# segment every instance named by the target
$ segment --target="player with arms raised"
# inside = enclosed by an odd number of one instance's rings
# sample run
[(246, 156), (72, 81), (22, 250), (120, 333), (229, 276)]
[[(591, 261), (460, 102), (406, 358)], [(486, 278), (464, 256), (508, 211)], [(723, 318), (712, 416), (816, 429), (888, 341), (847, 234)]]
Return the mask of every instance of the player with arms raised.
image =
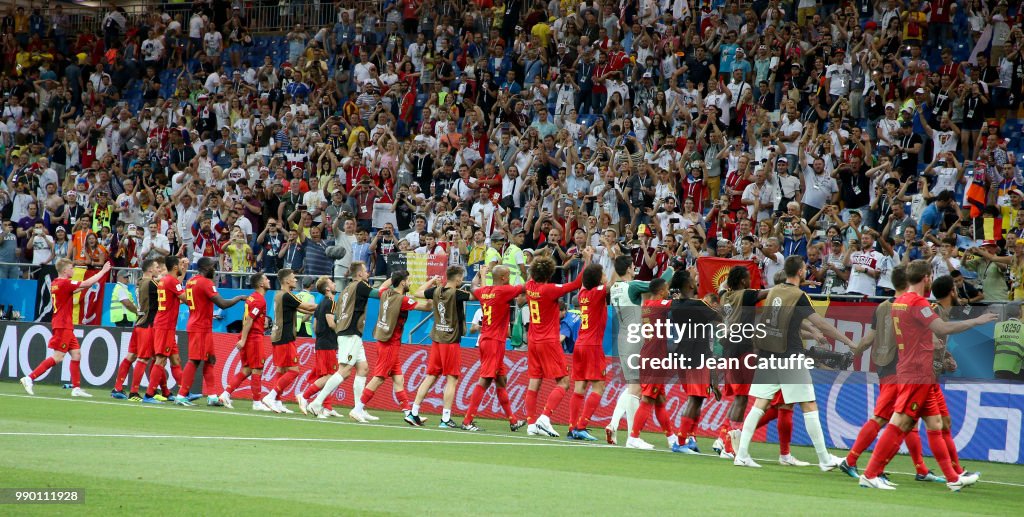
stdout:
[(970, 320), (951, 322), (943, 321), (931, 307), (924, 295), (931, 291), (931, 266), (926, 260), (915, 260), (907, 266), (908, 290), (893, 301), (891, 314), (899, 355), (896, 374), (899, 388), (892, 419), (882, 434), (860, 481), (862, 487), (895, 490), (893, 486), (880, 477), (884, 468), (895, 454), (908, 433), (914, 430), (917, 418), (925, 421), (930, 448), (946, 479), (948, 488), (954, 492), (977, 482), (977, 474), (959, 474), (952, 465), (946, 441), (942, 435), (943, 424), (941, 410), (945, 403), (933, 369), (935, 335), (946, 336), (997, 320), (995, 314), (988, 312)]
[(212, 327), (213, 313), (213, 304), (225, 310), (245, 299), (245, 295), (239, 295), (229, 300), (223, 299), (218, 293), (212, 280), (218, 263), (210, 257), (202, 257), (197, 264), (199, 274), (193, 277), (186, 283), (185, 300), (190, 310), (188, 324), (188, 363), (184, 370), (181, 384), (175, 401), (176, 405), (191, 406), (189, 394), (197, 370), (202, 366), (203, 374), (203, 394), (207, 395), (208, 405), (221, 405), (214, 387), (215, 381), (213, 365), (217, 361), (214, 352)]
[[(421, 299), (430, 299), (433, 303), (433, 315), (434, 323), (430, 335), (433, 342), (429, 351), (426, 375), (418, 388), (411, 412), (406, 418), (413, 426), (423, 425), (419, 418), (420, 405), (425, 398), (428, 392), (442, 375), (446, 378), (443, 396), (442, 418), (439, 427), (445, 429), (455, 429), (460, 428), (471, 431), (482, 430), (474, 425), (460, 426), (451, 421), (451, 410), (461, 374), (461, 339), (466, 329), (465, 302), (473, 299), (472, 293), (461, 288), (466, 270), (460, 266), (450, 266), (446, 272), (446, 283), (442, 286), (440, 277), (435, 277), (420, 287), (414, 296)], [(482, 277), (476, 275), (473, 282), (473, 288), (478, 286)]]
[[(587, 441), (596, 441), (596, 438), (589, 434), (587, 427), (600, 402), (605, 386), (605, 371), (607, 363), (603, 347), (604, 334), (607, 324), (607, 307), (609, 299), (610, 286), (605, 284), (605, 278), (602, 266), (598, 264), (590, 264), (583, 269), (582, 278), (582, 287), (578, 296), (581, 318), (580, 332), (574, 347), (571, 378), (574, 383), (574, 390), (570, 403), (570, 422), (566, 438)], [(583, 401), (588, 385), (592, 388), (590, 395)]]
[[(655, 449), (653, 445), (639, 437), (653, 411), (662, 428), (672, 449), (676, 451), (675, 435), (672, 430), (669, 417), (665, 409), (665, 386), (662, 381), (666, 374), (648, 370), (642, 367), (640, 373), (640, 389), (642, 398), (634, 417), (626, 447), (645, 450)], [(669, 292), (669, 286), (663, 278), (657, 278), (649, 283), (651, 297), (642, 303), (642, 320), (645, 325), (653, 325), (657, 322), (668, 322), (672, 301), (666, 298)], [(645, 339), (640, 352), (640, 358), (668, 358), (668, 339), (664, 337)]]
[(316, 310), (316, 304), (302, 301), (291, 292), (298, 285), (298, 279), (293, 270), (287, 268), (278, 271), (278, 278), (282, 288), (275, 294), (275, 314), (272, 335), (273, 358), (277, 373), (274, 379), (275, 387), (261, 400), (265, 406), (277, 413), (293, 413), (281, 402), (281, 395), (291, 386), (300, 371), (295, 343), (296, 313), (311, 314)]
[[(373, 334), (378, 343), (377, 360), (371, 371), (372, 377), (356, 402), (354, 409), (359, 415), (365, 412), (365, 406), (373, 397), (377, 389), (382, 385), (386, 378), (392, 378), (394, 395), (407, 417), (411, 411), (411, 404), (404, 388), (404, 380), (399, 363), (401, 340), (408, 312), (414, 310), (430, 311), (432, 307), (431, 301), (422, 304), (407, 296), (409, 285), (409, 271), (396, 271), (379, 288), (381, 301), (378, 319), (375, 325)], [(426, 418), (419, 418), (419, 424), (426, 422)]]
[[(857, 465), (858, 458), (874, 441), (882, 427), (891, 419), (899, 387), (896, 381), (897, 355), (897, 345), (891, 317), (893, 299), (884, 301), (875, 308), (871, 327), (853, 352), (858, 355), (871, 347), (871, 359), (878, 368), (879, 392), (872, 415), (862, 427), (847, 456), (838, 468), (857, 480), (860, 476)], [(945, 482), (945, 479), (934, 475), (925, 465), (919, 432), (906, 433), (905, 443), (917, 471), (915, 479), (921, 481), (938, 481)], [(899, 265), (892, 270), (891, 279), (897, 298), (905, 293), (907, 288), (906, 265)]]
[(105, 263), (101, 270), (84, 281), (70, 280), (75, 268), (71, 260), (61, 258), (56, 265), (58, 277), (51, 282), (50, 290), (53, 307), (52, 328), (52, 335), (47, 347), (55, 352), (43, 361), (29, 375), (19, 379), (27, 394), (34, 395), (33, 382), (63, 360), (66, 354), (71, 354), (70, 371), (73, 397), (92, 397), (81, 386), (80, 362), (81, 358), (80, 345), (74, 334), (72, 315), (74, 308), (74, 294), (90, 287), (102, 279), (110, 270), (110, 263)]
[(519, 419), (512, 412), (509, 397), (506, 389), (507, 381), (507, 368), (504, 362), (506, 342), (509, 331), (511, 302), (526, 290), (524, 285), (509, 285), (511, 272), (507, 266), (499, 265), (492, 268), (485, 264), (476, 275), (486, 278), (489, 272), (492, 285), (477, 288), (473, 292), (474, 297), (480, 301), (482, 314), (478, 344), (480, 356), (479, 380), (471, 395), (469, 406), (463, 421), (463, 429), (473, 425), (474, 416), (480, 405), (484, 393), (493, 382), (498, 401), (509, 423), (511, 431), (516, 432), (526, 424), (525, 420)]
[(850, 338), (840, 332), (815, 311), (808, 297), (799, 287), (802, 279), (806, 278), (807, 266), (802, 256), (788, 256), (782, 266), (787, 281), (775, 285), (768, 293), (760, 322), (765, 337), (754, 342), (759, 351), (759, 358), (780, 361), (789, 368), (759, 369), (755, 374), (755, 380), (748, 393), (756, 398), (754, 406), (748, 413), (744, 421), (740, 442), (736, 450), (734, 466), (761, 467), (749, 456), (749, 445), (759, 421), (776, 395), (781, 392), (786, 403), (800, 403), (806, 428), (818, 456), (820, 470), (831, 471), (843, 461), (831, 454), (826, 447), (815, 400), (814, 387), (810, 372), (801, 365), (791, 366), (805, 352), (802, 336), (805, 319), (825, 336), (842, 342), (852, 349), (856, 346)]
[(239, 340), (236, 345), (236, 349), (240, 350), (242, 369), (232, 377), (224, 391), (219, 397), (220, 401), (225, 407), (233, 408), (231, 395), (245, 380), (251, 376), (251, 385), (250, 390), (254, 411), (272, 411), (261, 402), (262, 396), (262, 371), (265, 359), (263, 355), (263, 345), (265, 341), (265, 328), (267, 316), (265, 294), (270, 289), (270, 280), (262, 273), (255, 273), (250, 279), (250, 285), (253, 291), (246, 300), (242, 328)]
[[(582, 273), (573, 281), (567, 284), (554, 284), (548, 283), (555, 270), (555, 262), (550, 256), (542, 255), (535, 258), (530, 267), (530, 279), (525, 286), (530, 318), (527, 355), (529, 382), (526, 397), (526, 407), (528, 415), (528, 435), (543, 435), (558, 437), (550, 421), (550, 416), (560, 403), (569, 386), (568, 370), (559, 337), (560, 324), (558, 299), (564, 295), (580, 288), (582, 284)], [(542, 413), (537, 411), (538, 392), (544, 379), (554, 379), (557, 384), (550, 393)], [(588, 248), (584, 253), (584, 264), (590, 264), (593, 251)]]
[(176, 337), (176, 328), (180, 306), (185, 298), (185, 292), (181, 283), (188, 266), (188, 259), (169, 255), (165, 260), (165, 275), (160, 279), (157, 292), (157, 313), (153, 326), (153, 348), (155, 359), (150, 368), (149, 376), (149, 385), (142, 403), (160, 403), (164, 402), (155, 397), (157, 388), (166, 377), (165, 365), (170, 358), (172, 377), (180, 386), (182, 378), (179, 352)]
[[(132, 401), (141, 401), (142, 397), (137, 393), (148, 361), (152, 358), (152, 331), (151, 326), (156, 314), (156, 284), (153, 278), (161, 273), (162, 264), (156, 259), (146, 259), (142, 265), (142, 275), (136, 287), (139, 304), (138, 309), (140, 316), (137, 320), (130, 339), (128, 353), (120, 366), (114, 388), (111, 393), (112, 398), (119, 399), (128, 399)], [(128, 395), (124, 395), (123, 388), (132, 363), (134, 363), (132, 388)]]

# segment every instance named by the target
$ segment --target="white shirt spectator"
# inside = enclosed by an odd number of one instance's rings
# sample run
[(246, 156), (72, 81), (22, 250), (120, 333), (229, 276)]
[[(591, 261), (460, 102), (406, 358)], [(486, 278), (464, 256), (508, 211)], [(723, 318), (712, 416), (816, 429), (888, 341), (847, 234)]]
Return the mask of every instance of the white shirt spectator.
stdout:
[(866, 250), (855, 251), (850, 254), (851, 271), (846, 291), (847, 293), (874, 296), (876, 292), (876, 288), (878, 281), (875, 277), (870, 274), (881, 270), (884, 257), (881, 253), (873, 249)]
[(764, 273), (764, 279), (766, 287), (771, 287), (775, 285), (774, 280), (775, 275), (783, 269), (785, 258), (781, 252), (775, 252), (774, 258), (765, 257), (761, 259), (761, 266)]
[(153, 258), (161, 258), (167, 256), (154, 251), (158, 249), (166, 251), (169, 255), (170, 251), (170, 247), (168, 239), (164, 233), (159, 233), (155, 235), (147, 235), (143, 240), (139, 255), (146, 259)]

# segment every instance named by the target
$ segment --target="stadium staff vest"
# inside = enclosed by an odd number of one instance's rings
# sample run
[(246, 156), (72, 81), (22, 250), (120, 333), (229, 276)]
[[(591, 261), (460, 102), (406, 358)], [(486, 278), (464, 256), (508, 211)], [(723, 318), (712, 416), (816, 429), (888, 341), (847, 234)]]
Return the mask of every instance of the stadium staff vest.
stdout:
[[(742, 289), (726, 291), (720, 295), (724, 322), (731, 328), (738, 324), (747, 324), (752, 323), (755, 309), (754, 307), (744, 307), (742, 302), (745, 294), (748, 290)], [(737, 343), (728, 342), (728, 348), (723, 348), (723, 352), (729, 357), (740, 357), (750, 351), (750, 340), (744, 338), (741, 342)]]
[[(296, 318), (295, 331), (297, 334), (304, 324), (306, 329), (306, 334), (313, 337), (312, 328), (312, 318), (307, 319), (304, 323), (298, 318)], [(308, 291), (301, 291), (296, 294), (296, 298), (303, 303), (314, 303), (315, 299), (312, 293)]]
[(789, 283), (782, 283), (771, 288), (765, 300), (761, 320), (765, 327), (766, 337), (755, 342), (755, 347), (763, 351), (780, 354), (785, 353), (788, 348), (790, 323), (794, 314), (796, 305), (801, 296), (805, 296), (803, 291)]
[(997, 372), (1003, 371), (1018, 374), (1021, 369), (1021, 365), (1024, 360), (1024, 334), (1021, 329), (1023, 324), (1018, 318), (1012, 318), (1004, 322), (996, 323), (994, 332), (995, 352), (993, 370)]
[[(488, 246), (484, 254), (483, 262), (485, 265), (494, 262), (500, 265), (504, 264), (504, 257), (492, 246)], [(493, 285), (493, 275), (492, 271), (488, 271), (485, 279), (484, 285), (489, 286)], [(513, 273), (510, 270), (510, 284), (513, 282), (511, 281)], [(516, 267), (516, 274), (518, 274), (518, 267)]]
[(520, 270), (519, 265), (516, 261), (516, 257), (521, 256), (523, 251), (517, 245), (509, 243), (503, 255), (501, 264), (505, 266), (510, 270), (509, 285), (521, 285), (525, 283)]
[(893, 323), (891, 312), (892, 304), (892, 300), (886, 300), (877, 306), (875, 310), (875, 317), (878, 324), (876, 331), (874, 344), (872, 345), (871, 357), (873, 363), (878, 366), (885, 366), (891, 364), (896, 357), (897, 351), (897, 346), (895, 338), (895, 329)]
[(131, 293), (124, 284), (118, 282), (115, 285), (112, 295), (110, 307), (110, 316), (111, 322), (116, 323), (126, 320), (132, 323), (136, 321), (137, 317), (136, 313), (125, 308), (121, 300), (125, 298), (133, 299)]

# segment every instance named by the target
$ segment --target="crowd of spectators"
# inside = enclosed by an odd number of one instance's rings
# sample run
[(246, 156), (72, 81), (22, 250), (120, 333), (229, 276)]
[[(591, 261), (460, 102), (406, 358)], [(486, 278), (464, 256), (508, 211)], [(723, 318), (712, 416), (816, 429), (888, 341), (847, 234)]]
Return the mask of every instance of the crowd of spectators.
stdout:
[[(890, 292), (889, 272), (897, 262), (923, 257), (932, 261), (936, 272), (957, 272), (960, 298), (990, 301), (1024, 299), (1024, 180), (1016, 160), (1021, 134), (1005, 126), (1024, 100), (1024, 65), (1021, 3), (1003, 0), (753, 1), (644, 0), (527, 2), (522, 0), (317, 2), (300, 9), (283, 1), (274, 23), (286, 25), (283, 37), (251, 24), (263, 2), (176, 3), (131, 17), (121, 7), (108, 13), (94, 33), (73, 27), (59, 5), (46, 11), (20, 6), (3, 16), (0, 135), (4, 182), (0, 183), (0, 277), (30, 276), (36, 267), (67, 256), (80, 266), (137, 266), (145, 258), (172, 254), (220, 259), (223, 283), (241, 285), (246, 272), (294, 268), (304, 275), (343, 275), (353, 259), (382, 275), (390, 252), (445, 254), (449, 263), (473, 266), (486, 260), (524, 266), (539, 252), (553, 255), (565, 279), (578, 273), (586, 246), (608, 267), (617, 254), (632, 254), (638, 279), (651, 279), (671, 267), (691, 267), (701, 255), (758, 261), (769, 286), (786, 255), (809, 258), (808, 292), (871, 295)], [(985, 240), (976, 222), (986, 216), (1005, 231)]]

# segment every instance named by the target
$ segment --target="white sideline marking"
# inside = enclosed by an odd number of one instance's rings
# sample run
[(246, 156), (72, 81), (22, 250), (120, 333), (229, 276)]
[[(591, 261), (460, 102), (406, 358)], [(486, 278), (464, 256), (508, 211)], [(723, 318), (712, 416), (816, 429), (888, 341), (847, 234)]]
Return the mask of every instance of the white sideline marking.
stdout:
[(411, 440), (407, 439), (359, 439), (325, 438), (275, 437), (202, 436), (162, 435), (104, 434), (82, 433), (13, 432), (0, 432), (0, 436), (62, 437), (89, 438), (157, 439), (173, 439), (243, 441), (289, 442), (357, 443), (429, 444), (517, 446), (560, 447), (574, 447), (574, 444), (557, 442), (537, 442), (533, 443), (486, 441)]
[[(12, 394), (0, 393), (0, 397), (7, 397), (46, 400), (62, 402), (95, 404), (126, 408), (148, 410), (172, 410), (230, 416), (273, 419), (291, 422), (300, 422), (318, 424), (326, 424), (393, 429), (416, 431), (436, 432), (446, 434), (462, 434), (457, 431), (432, 427), (412, 427), (407, 424), (403, 425), (383, 423), (359, 423), (349, 420), (347, 415), (341, 418), (319, 419), (310, 417), (297, 412), (292, 416), (273, 413), (269, 413), (232, 410), (221, 407), (217, 409), (196, 406), (190, 407), (177, 406), (172, 403), (156, 404), (148, 404), (128, 402), (118, 402), (99, 400), (18, 394)], [(511, 439), (531, 441), (537, 441), (539, 438), (516, 434), (483, 431), (485, 434), (465, 432), (466, 436), (494, 436)], [(583, 446), (612, 448), (616, 447), (606, 444), (582, 442), (564, 442), (560, 445), (579, 447)], [(240, 399), (235, 402), (247, 403), (249, 399)], [(542, 436), (540, 440), (546, 439)]]
[[(625, 449), (624, 447), (590, 442), (557, 442), (540, 438), (504, 433), (460, 433), (449, 430), (427, 427), (416, 428), (405, 426), (376, 423), (365, 424), (334, 419), (310, 419), (299, 413), (295, 416), (272, 414), (260, 414), (252, 412), (237, 412), (223, 408), (219, 409), (210, 409), (198, 407), (182, 407), (171, 404), (152, 405), (148, 404), (76, 399), (58, 397), (0, 393), (0, 397), (25, 398), (65, 402), (98, 404), (125, 408), (148, 409), (166, 409), (224, 415), (326, 424), (343, 425), (438, 432), (450, 435), (479, 436), (492, 436), (527, 441), (513, 442), (380, 439), (291, 438), (287, 437), (275, 438), (206, 436), (150, 435), (63, 433), (0, 432), (0, 436), (36, 436), (124, 438), (157, 439), (215, 439), (229, 441), (333, 442), (340, 443), (394, 443), (413, 444), (417, 443), (434, 444), (467, 444), (521, 446), (578, 447)], [(982, 483), (1024, 488), (1024, 483), (1018, 483), (988, 480), (978, 480)], [(752, 458), (761, 463), (773, 464), (778, 459)], [(887, 471), (891, 474), (913, 477), (915, 473)], [(717, 459), (718, 454), (698, 453), (697, 455)], [(650, 452), (672, 453), (668, 450), (658, 449)], [(249, 402), (246, 398), (238, 402)], [(808, 472), (814, 467), (813, 462)]]

